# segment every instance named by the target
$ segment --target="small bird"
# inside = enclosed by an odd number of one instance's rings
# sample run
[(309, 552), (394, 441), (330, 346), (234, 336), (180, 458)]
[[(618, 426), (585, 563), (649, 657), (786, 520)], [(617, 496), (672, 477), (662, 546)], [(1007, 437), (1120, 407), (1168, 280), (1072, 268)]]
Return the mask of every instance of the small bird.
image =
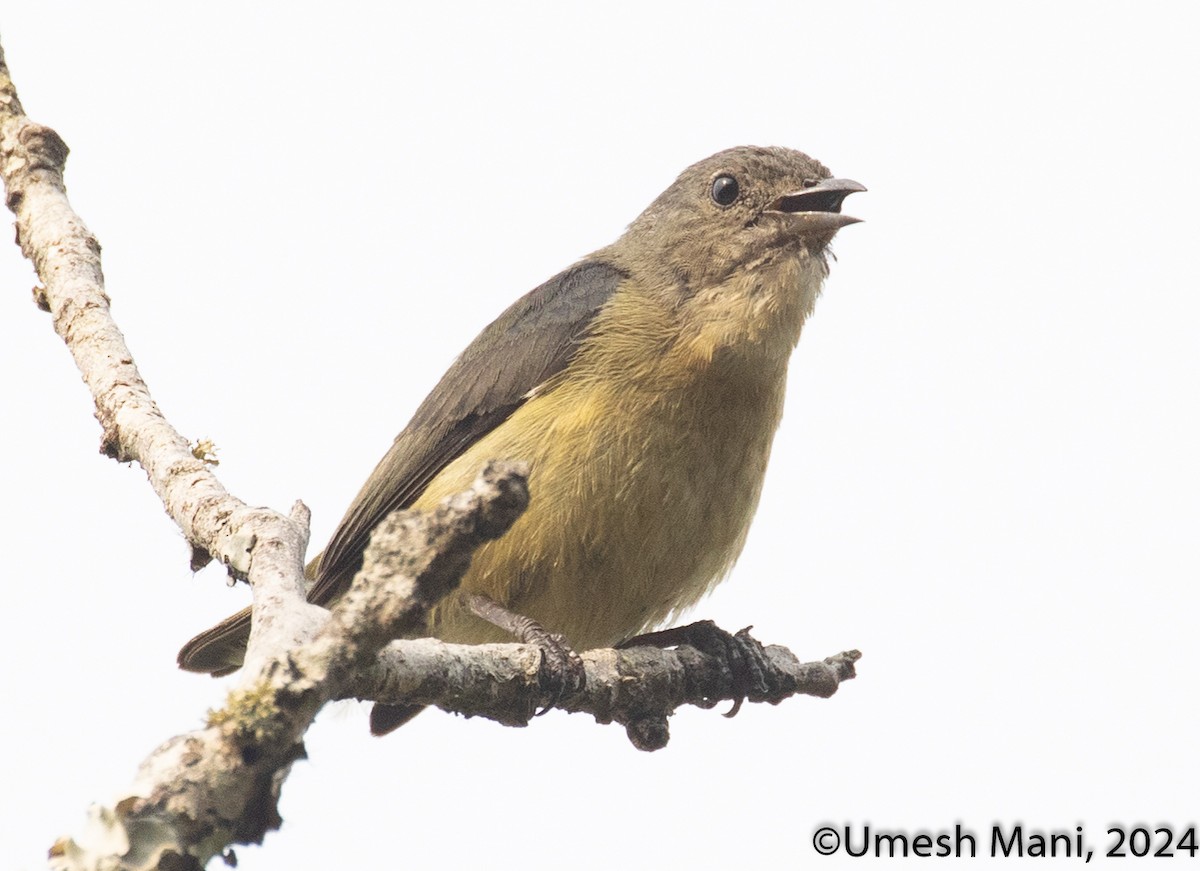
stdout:
[[(866, 189), (855, 181), (834, 178), (822, 164), (800, 152), (784, 148), (735, 147), (691, 165), (614, 242), (586, 257), (516, 301), (463, 351), (419, 408), (359, 491), (322, 554), (309, 563), (310, 601), (326, 606), (348, 590), (373, 527), (396, 508), (430, 509), (445, 497), (466, 489), (489, 459), (527, 460), (530, 506), (503, 537), (480, 547), (458, 589), (429, 613), (428, 634), (450, 642), (479, 643), (512, 639), (469, 606), (471, 596), (483, 596), (509, 611), (533, 619), (577, 649), (609, 647), (660, 624), (697, 602), (727, 574), (740, 552), (758, 502), (770, 449), (782, 412), (788, 361), (828, 273), (827, 249), (837, 229), (859, 220), (840, 213), (845, 196)], [(247, 608), (186, 643), (177, 660), (184, 670), (224, 674), (241, 666), (252, 616)], [(408, 718), (376, 704), (371, 731), (381, 735)]]

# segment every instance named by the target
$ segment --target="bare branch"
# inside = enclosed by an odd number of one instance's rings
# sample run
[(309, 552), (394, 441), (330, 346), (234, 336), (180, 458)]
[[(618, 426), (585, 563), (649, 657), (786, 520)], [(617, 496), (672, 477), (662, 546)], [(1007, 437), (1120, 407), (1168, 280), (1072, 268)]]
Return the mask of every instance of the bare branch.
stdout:
[(195, 551), (194, 567), (212, 553), (241, 576), (251, 572), (249, 545), (256, 542), (259, 552), (279, 549), (283, 562), (267, 570), (270, 575), (287, 574), (298, 592), (301, 576), (293, 567), (302, 564), (307, 528), (267, 509), (252, 508), (227, 493), (204, 460), (194, 456), (188, 442), (164, 418), (149, 393), (123, 337), (112, 318), (101, 267), (99, 243), (68, 203), (62, 177), (69, 149), (56, 132), (25, 117), (0, 46), (0, 174), (5, 184), (7, 205), (16, 217), (17, 241), (43, 284), (33, 292), (38, 305), (51, 313), (55, 330), (67, 345), (93, 397), (96, 417), (102, 428), (101, 451), (116, 460), (137, 462), (146, 471), (150, 484)]
[(370, 663), (398, 629), (422, 624), (426, 609), (457, 584), (476, 546), (505, 532), (527, 504), (528, 495), (522, 468), (497, 462), (486, 468), (469, 491), (450, 498), (431, 513), (397, 512), (372, 537), (368, 562), (311, 643), (281, 644), (282, 651), (231, 693), (224, 708), (209, 714), (207, 727), (167, 741), (142, 764), (134, 784), (110, 806), (93, 809), (87, 832), (54, 844), (51, 865), (59, 869), (122, 868), (198, 868), (234, 843), (260, 843), (267, 832), (282, 823), (277, 808), (280, 790), (294, 761), (305, 756), (302, 737), (318, 711), (331, 698), (345, 695), (341, 685), (361, 664)]
[[(708, 708), (739, 696), (727, 664), (686, 645), (669, 651), (651, 647), (593, 650), (581, 655), (586, 669), (585, 686), (577, 693), (556, 703), (544, 680), (541, 651), (535, 646), (510, 644), (454, 645), (431, 639), (394, 642), (379, 657), (376, 667), (358, 671), (345, 689), (343, 697), (373, 700), (389, 704), (425, 704), (468, 716), (484, 716), (507, 725), (526, 726), (537, 711), (549, 705), (571, 713), (591, 713), (599, 723), (621, 723), (638, 749), (653, 750), (666, 746), (666, 718), (684, 704)], [(801, 663), (787, 648), (771, 645), (762, 649), (770, 670), (768, 692), (748, 697), (750, 701), (776, 704), (792, 695), (833, 696), (841, 682), (854, 678), (859, 651), (847, 651), (816, 662)], [(659, 736), (655, 741), (644, 740), (649, 732)]]

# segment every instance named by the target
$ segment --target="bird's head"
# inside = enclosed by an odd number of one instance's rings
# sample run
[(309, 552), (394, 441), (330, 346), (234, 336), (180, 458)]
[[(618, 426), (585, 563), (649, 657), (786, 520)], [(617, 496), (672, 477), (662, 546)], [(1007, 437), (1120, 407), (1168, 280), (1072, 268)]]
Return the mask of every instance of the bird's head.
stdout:
[(836, 230), (859, 220), (841, 213), (842, 202), (849, 194), (866, 189), (859, 183), (845, 179), (835, 179), (824, 165), (799, 151), (784, 148), (742, 146), (721, 151), (687, 168), (629, 227), (621, 243), (642, 267), (669, 272), (661, 277), (692, 287), (706, 287), (721, 283), (734, 273), (782, 258), (811, 258), (824, 267), (824, 253)]

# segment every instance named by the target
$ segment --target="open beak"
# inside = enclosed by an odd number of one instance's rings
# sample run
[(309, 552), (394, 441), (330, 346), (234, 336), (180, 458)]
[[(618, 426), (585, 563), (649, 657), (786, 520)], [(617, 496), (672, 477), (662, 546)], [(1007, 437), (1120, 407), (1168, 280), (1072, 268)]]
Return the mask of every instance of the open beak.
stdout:
[(791, 215), (800, 223), (803, 232), (827, 232), (861, 221), (857, 218), (840, 213), (842, 202), (850, 193), (866, 191), (865, 187), (856, 181), (845, 179), (824, 179), (811, 186), (782, 195), (768, 205), (766, 211)]

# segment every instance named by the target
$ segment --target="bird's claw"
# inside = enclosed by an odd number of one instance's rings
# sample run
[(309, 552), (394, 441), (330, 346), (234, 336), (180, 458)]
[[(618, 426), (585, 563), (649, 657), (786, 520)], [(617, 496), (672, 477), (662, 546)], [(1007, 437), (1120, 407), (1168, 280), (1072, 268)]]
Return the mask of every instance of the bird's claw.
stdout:
[(582, 658), (569, 645), (561, 634), (547, 632), (537, 623), (533, 624), (545, 635), (536, 639), (529, 639), (526, 643), (535, 643), (540, 647), (542, 654), (541, 667), (539, 671), (539, 682), (543, 690), (547, 692), (551, 699), (547, 705), (537, 712), (537, 716), (543, 715), (564, 698), (569, 697), (583, 688), (585, 681), (585, 670)]
[(561, 634), (551, 633), (535, 620), (515, 613), (486, 596), (472, 594), (465, 599), (469, 609), (478, 616), (514, 635), (520, 642), (538, 646), (542, 654), (539, 676), (539, 686), (549, 698), (549, 703), (535, 714), (542, 715), (566, 698), (583, 688), (585, 681), (585, 669), (582, 659), (570, 646)]
[(749, 634), (752, 627), (747, 627), (736, 633), (730, 633), (708, 620), (638, 636), (619, 644), (620, 648), (650, 645), (663, 648), (688, 645), (721, 661), (730, 672), (734, 699), (731, 708), (724, 715), (731, 718), (737, 714), (746, 698), (756, 701), (771, 701), (781, 697), (781, 690), (775, 690), (774, 670), (767, 658), (762, 644)]

